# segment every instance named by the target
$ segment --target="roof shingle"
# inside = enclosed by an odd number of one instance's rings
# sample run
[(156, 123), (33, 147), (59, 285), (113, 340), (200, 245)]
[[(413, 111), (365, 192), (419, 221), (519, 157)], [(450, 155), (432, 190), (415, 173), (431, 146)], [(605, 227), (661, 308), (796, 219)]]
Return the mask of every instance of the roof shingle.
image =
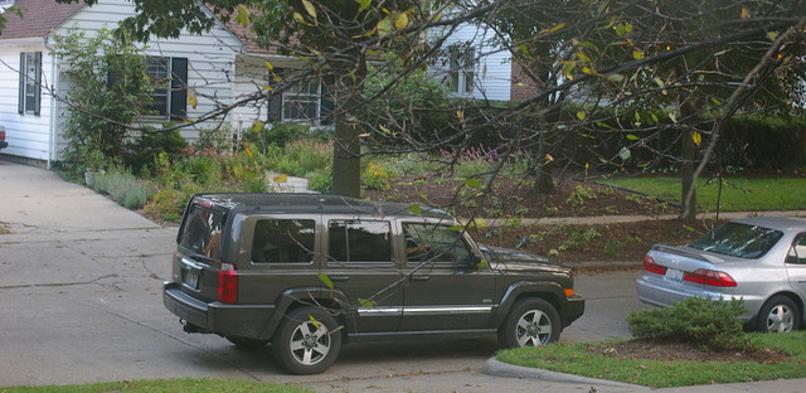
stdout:
[(53, 0), (17, 0), (16, 5), (23, 13), (22, 18), (13, 13), (6, 13), (6, 27), (0, 33), (0, 40), (22, 38), (43, 37), (49, 34), (52, 30), (65, 22), (77, 12), (84, 7), (84, 2), (70, 3), (67, 4), (59, 3)]

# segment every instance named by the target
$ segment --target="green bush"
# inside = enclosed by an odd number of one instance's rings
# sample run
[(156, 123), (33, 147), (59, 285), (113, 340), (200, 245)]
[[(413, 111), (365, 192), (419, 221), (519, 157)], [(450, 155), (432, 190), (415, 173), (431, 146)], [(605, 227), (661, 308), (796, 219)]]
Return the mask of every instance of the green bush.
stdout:
[(157, 217), (164, 221), (176, 222), (180, 219), (183, 212), (186, 201), (182, 192), (173, 188), (164, 188), (160, 190), (144, 208), (144, 212), (151, 216)]
[(630, 313), (627, 318), (631, 333), (638, 338), (647, 338), (658, 339), (704, 346), (714, 351), (739, 350), (747, 347), (749, 341), (743, 330), (743, 324), (741, 318), (746, 309), (742, 301), (734, 299), (716, 301), (697, 297), (693, 297), (677, 303), (673, 307), (637, 311)]
[(265, 158), (266, 166), (272, 170), (290, 175), (303, 177), (312, 172), (330, 168), (332, 165), (332, 160), (333, 148), (331, 144), (321, 142), (320, 140), (313, 138), (306, 138), (288, 143), (285, 147), (277, 149), (269, 149)]
[(307, 177), (309, 181), (308, 189), (315, 191), (322, 193), (330, 193), (332, 190), (332, 175), (330, 169), (324, 169), (308, 173)]
[(144, 206), (155, 192), (151, 187), (128, 172), (113, 171), (108, 173), (100, 173), (95, 175), (95, 180), (93, 187), (97, 192), (107, 194), (118, 203), (130, 209), (138, 209)]
[(132, 142), (127, 145), (124, 161), (134, 172), (138, 174), (155, 169), (155, 165), (158, 158), (161, 154), (165, 154), (169, 160), (174, 160), (179, 158), (182, 152), (188, 145), (184, 137), (180, 134), (179, 130), (165, 131), (161, 131), (151, 128), (149, 128), (144, 131)]
[(254, 144), (261, 153), (266, 154), (271, 146), (283, 147), (293, 141), (305, 138), (311, 135), (309, 127), (302, 124), (290, 122), (279, 122), (252, 128), (243, 132), (243, 136), (246, 141)]

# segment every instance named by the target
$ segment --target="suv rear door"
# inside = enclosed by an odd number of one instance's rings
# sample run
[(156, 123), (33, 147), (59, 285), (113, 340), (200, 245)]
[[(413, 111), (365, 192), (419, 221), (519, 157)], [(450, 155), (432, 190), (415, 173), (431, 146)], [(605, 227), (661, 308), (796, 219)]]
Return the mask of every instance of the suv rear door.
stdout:
[(359, 316), (357, 324), (358, 333), (385, 332), (393, 331), (398, 328), (402, 315), (403, 297), (402, 284), (394, 285), (401, 279), (401, 272), (393, 245), (392, 222), (381, 219), (364, 219), (346, 216), (341, 217), (335, 216), (327, 219), (325, 223), (327, 230), (326, 235), (325, 272), (336, 288), (345, 294), (353, 307), (357, 307)]
[(490, 327), (495, 289), (494, 273), (488, 267), (480, 269), (470, 265), (472, 260), (481, 256), (477, 249), (464, 233), (437, 221), (431, 222), (404, 221), (400, 223), (406, 261), (406, 271), (411, 275), (406, 283), (404, 313), (401, 329), (403, 331), (484, 329)]
[(222, 239), (227, 227), (227, 211), (216, 206), (203, 199), (195, 199), (188, 207), (177, 238), (178, 250), (174, 257), (173, 264), (173, 278), (175, 282), (181, 283), (181, 290), (186, 293), (197, 298), (207, 301), (215, 300), (217, 294), (218, 280), (218, 269), (224, 253), (225, 243)]

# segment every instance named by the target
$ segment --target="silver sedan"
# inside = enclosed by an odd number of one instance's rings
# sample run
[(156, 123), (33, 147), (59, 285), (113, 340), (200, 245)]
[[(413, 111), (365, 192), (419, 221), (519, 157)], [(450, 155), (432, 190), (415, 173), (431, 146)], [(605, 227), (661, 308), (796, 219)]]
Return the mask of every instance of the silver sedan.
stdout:
[(644, 258), (642, 275), (636, 282), (637, 295), (641, 301), (658, 306), (669, 306), (678, 301), (694, 296), (715, 299), (742, 299), (748, 309), (742, 318), (748, 326), (761, 332), (786, 332), (795, 330), (804, 325), (804, 304), (806, 300), (806, 220), (795, 218), (752, 217), (728, 222), (687, 246), (677, 247), (655, 244)]

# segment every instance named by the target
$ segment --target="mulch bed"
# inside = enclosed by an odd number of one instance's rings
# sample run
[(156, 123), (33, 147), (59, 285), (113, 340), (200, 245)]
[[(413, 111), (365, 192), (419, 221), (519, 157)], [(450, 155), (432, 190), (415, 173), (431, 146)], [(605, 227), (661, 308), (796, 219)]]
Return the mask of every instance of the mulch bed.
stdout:
[[(444, 209), (459, 217), (482, 217), (486, 218), (515, 217), (529, 218), (616, 215), (652, 215), (677, 212), (676, 208), (650, 198), (590, 182), (565, 181), (552, 194), (538, 194), (533, 191), (531, 184), (522, 179), (500, 178), (493, 183), (492, 192), (477, 196), (480, 190), (469, 187), (459, 180), (441, 177), (427, 179), (411, 177), (403, 177), (396, 180), (388, 190), (369, 190), (365, 192), (367, 198), (374, 200), (400, 201), (408, 203), (415, 203)], [(573, 203), (571, 196), (581, 196), (578, 187), (589, 189), (591, 193), (581, 198), (581, 202)]]
[(771, 364), (775, 364), (787, 360), (789, 356), (776, 350), (767, 348), (736, 351), (713, 352), (703, 348), (685, 343), (676, 343), (653, 340), (637, 339), (610, 345), (592, 345), (588, 347), (588, 351), (620, 359), (658, 360), (663, 361), (748, 361)]
[(704, 222), (700, 221), (689, 225), (677, 220), (653, 220), (628, 223), (601, 225), (546, 225), (485, 228), (475, 231), (472, 236), (478, 241), (493, 246), (518, 249), (539, 255), (551, 257), (562, 262), (613, 261), (635, 261), (637, 267), (653, 244), (662, 243), (673, 245), (687, 244), (703, 235), (715, 225), (713, 221)]

